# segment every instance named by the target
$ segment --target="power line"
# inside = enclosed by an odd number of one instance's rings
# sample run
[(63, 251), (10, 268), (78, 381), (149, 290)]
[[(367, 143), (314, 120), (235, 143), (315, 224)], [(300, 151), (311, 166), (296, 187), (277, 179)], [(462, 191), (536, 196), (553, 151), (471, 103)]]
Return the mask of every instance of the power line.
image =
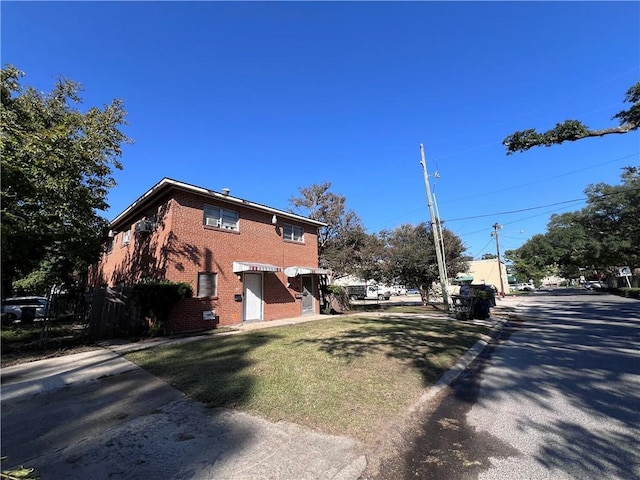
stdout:
[[(442, 204), (449, 204), (467, 200), (483, 196), (491, 195), (539, 183), (543, 183), (553, 179), (567, 176), (587, 170), (607, 165), (633, 157), (637, 157), (639, 153), (633, 153), (604, 162), (587, 166), (586, 167), (543, 179), (533, 182), (518, 185), (504, 189), (484, 193), (473, 196), (440, 202)], [(379, 223), (377, 225), (384, 225), (404, 218), (419, 211), (423, 211), (423, 207), (404, 212), (403, 214)], [(476, 217), (467, 217), (470, 219), (477, 218), (481, 218), (484, 216), (480, 216)], [(545, 206), (534, 207), (531, 209), (540, 208), (545, 208)], [(462, 220), (460, 219), (455, 219), (450, 221)], [(571, 203), (571, 201), (567, 201), (566, 203)], [(491, 215), (483, 215), (487, 217)]]
[(465, 220), (481, 218), (501, 215), (512, 214), (544, 208), (570, 203), (578, 202), (586, 200), (586, 197), (583, 198), (554, 203), (540, 206), (532, 207), (511, 211), (493, 213), (473, 216), (456, 218), (446, 220), (447, 222), (451, 222)]
[(491, 195), (521, 188), (527, 186), (548, 182), (550, 180), (572, 175), (578, 173), (591, 169), (600, 167), (633, 157), (637, 157), (639, 153), (633, 153), (602, 163), (592, 165), (579, 169), (571, 171), (565, 173), (535, 181), (506, 188), (505, 189), (497, 190), (463, 198), (458, 198), (455, 200), (446, 201), (441, 203), (447, 204), (464, 201), (475, 198)]

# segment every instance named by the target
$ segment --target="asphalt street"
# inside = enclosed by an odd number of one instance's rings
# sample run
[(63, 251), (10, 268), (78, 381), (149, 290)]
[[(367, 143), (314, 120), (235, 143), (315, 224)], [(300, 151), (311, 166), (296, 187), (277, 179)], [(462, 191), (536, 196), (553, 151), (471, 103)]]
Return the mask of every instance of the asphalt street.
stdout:
[(500, 480), (537, 479), (614, 479), (627, 480), (640, 478), (640, 302), (606, 294), (574, 290), (536, 293), (525, 298), (518, 306), (519, 321), (510, 322), (467, 372), (456, 382), (432, 414), (426, 416), (403, 453), (385, 462), (376, 479)]

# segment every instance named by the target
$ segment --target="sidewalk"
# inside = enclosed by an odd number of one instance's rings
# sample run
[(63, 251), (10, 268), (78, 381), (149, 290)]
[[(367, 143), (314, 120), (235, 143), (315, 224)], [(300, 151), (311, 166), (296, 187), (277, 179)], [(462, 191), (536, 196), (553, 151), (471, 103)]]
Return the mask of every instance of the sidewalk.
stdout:
[[(305, 316), (261, 322), (249, 322), (236, 326), (232, 330), (211, 335), (197, 335), (179, 338), (152, 338), (137, 342), (118, 340), (101, 342), (96, 350), (41, 360), (4, 368), (1, 373), (2, 385), (0, 401), (5, 401), (27, 395), (33, 395), (108, 376), (118, 375), (139, 367), (121, 357), (127, 353), (168, 345), (187, 343), (209, 339), (213, 336), (224, 336), (238, 334), (244, 332), (329, 319), (346, 315), (325, 315), (317, 314)], [(514, 295), (496, 299), (497, 306), (492, 308), (493, 317), (483, 323), (496, 327), (495, 318), (502, 318), (512, 309), (516, 309), (522, 299)], [(366, 315), (377, 316), (384, 315), (384, 312), (356, 312), (352, 315)]]
[[(352, 314), (326, 315), (316, 314), (305, 316), (258, 322), (249, 322), (236, 326), (232, 330), (211, 335), (200, 335), (178, 338), (152, 338), (137, 342), (114, 340), (101, 342), (96, 350), (70, 355), (51, 358), (3, 368), (1, 373), (2, 385), (0, 401), (8, 400), (22, 396), (41, 393), (108, 376), (117, 375), (139, 367), (121, 357), (127, 353), (168, 345), (187, 343), (209, 339), (213, 336), (224, 336), (238, 334), (244, 332), (329, 319)], [(502, 318), (512, 309), (516, 309), (522, 299), (514, 295), (496, 299), (497, 306), (492, 308), (493, 318), (482, 322), (492, 326), (496, 326), (495, 318)], [(353, 315), (364, 315), (377, 316), (384, 315), (384, 312), (354, 312)]]
[[(309, 479), (354, 480), (359, 478), (367, 464), (361, 445), (353, 439), (321, 434), (301, 426), (284, 422), (273, 423), (244, 413), (219, 409), (210, 409), (185, 397), (179, 392), (120, 356), (126, 353), (153, 347), (209, 339), (211, 334), (170, 339), (165, 338), (135, 343), (105, 342), (101, 349), (3, 368), (1, 396), (3, 437), (14, 439), (22, 434), (25, 453), (18, 446), (12, 455), (15, 461), (37, 467), (41, 473), (51, 477), (107, 479), (126, 466), (127, 478), (148, 478), (156, 474), (163, 478), (220, 479), (236, 480), (270, 478), (286, 480)], [(456, 378), (486, 346), (488, 338), (478, 342), (461, 360), (422, 396), (420, 403), (428, 402)], [(243, 332), (332, 318), (326, 314), (247, 324), (216, 335), (233, 335)], [(514, 307), (518, 302), (508, 299), (499, 301), (495, 316), (486, 322), (496, 330), (502, 327), (501, 307)], [(37, 442), (57, 435), (61, 437), (56, 448), (38, 447)], [(83, 413), (70, 419), (54, 412), (56, 408)], [(150, 399), (164, 398), (159, 405), (149, 403)], [(69, 436), (69, 423), (78, 437)], [(98, 429), (101, 422), (109, 427)]]
[(59, 389), (70, 385), (79, 384), (108, 376), (113, 376), (139, 368), (121, 356), (127, 353), (168, 345), (188, 343), (212, 338), (212, 336), (226, 336), (254, 330), (308, 322), (334, 317), (330, 315), (311, 315), (307, 316), (263, 322), (246, 323), (238, 326), (233, 330), (212, 335), (197, 335), (180, 338), (152, 338), (137, 342), (117, 340), (101, 342), (95, 350), (31, 362), (3, 368), (1, 372), (2, 387), (0, 391), (0, 402), (6, 401), (25, 396), (38, 394)]

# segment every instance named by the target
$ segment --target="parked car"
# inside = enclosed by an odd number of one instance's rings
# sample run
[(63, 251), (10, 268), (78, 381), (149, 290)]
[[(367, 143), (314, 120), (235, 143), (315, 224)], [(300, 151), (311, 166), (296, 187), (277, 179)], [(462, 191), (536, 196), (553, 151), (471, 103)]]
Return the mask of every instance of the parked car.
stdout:
[(36, 318), (40, 318), (45, 316), (48, 306), (48, 302), (45, 297), (29, 296), (27, 297), (14, 297), (3, 300), (2, 303), (1, 310), (4, 318), (11, 321), (15, 320), (30, 321)]
[(535, 289), (535, 287), (533, 283), (522, 283), (517, 285), (517, 290), (520, 291), (534, 291)]
[(406, 294), (409, 295), (413, 295), (418, 294), (420, 293), (418, 289), (416, 288), (410, 288), (406, 290)]
[(605, 286), (602, 282), (598, 281), (587, 281), (584, 287), (588, 290), (596, 290), (605, 288)]

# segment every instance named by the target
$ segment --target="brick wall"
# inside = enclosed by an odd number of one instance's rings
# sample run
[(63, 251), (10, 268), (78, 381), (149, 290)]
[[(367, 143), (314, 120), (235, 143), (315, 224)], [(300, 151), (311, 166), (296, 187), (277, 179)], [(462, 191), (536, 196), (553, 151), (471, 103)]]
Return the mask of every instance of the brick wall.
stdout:
[[(174, 189), (173, 196), (158, 200), (159, 212), (157, 229), (152, 233), (132, 234), (128, 245), (121, 245), (121, 232), (116, 236), (113, 251), (103, 257), (96, 271), (103, 282), (111, 286), (120, 283), (131, 284), (146, 276), (158, 279), (190, 283), (196, 296), (198, 272), (217, 273), (217, 297), (184, 299), (173, 311), (168, 329), (172, 331), (197, 330), (242, 323), (243, 317), (243, 301), (236, 301), (235, 296), (243, 294), (243, 275), (233, 273), (233, 261), (267, 263), (283, 268), (290, 266), (317, 266), (317, 241), (316, 226), (280, 217), (276, 224), (272, 224), (272, 213), (260, 211), (234, 204), (226, 204), (220, 200)], [(283, 272), (263, 272), (263, 315), (265, 321), (283, 318), (301, 316), (301, 300), (295, 296), (301, 291), (299, 277), (289, 279)], [(205, 205), (218, 206), (239, 212), (239, 231), (226, 230), (203, 225), (203, 209)], [(304, 243), (285, 241), (282, 228), (285, 223), (304, 227)], [(203, 312), (215, 310), (216, 320), (203, 320)], [(315, 281), (315, 312), (319, 311), (317, 285)]]

